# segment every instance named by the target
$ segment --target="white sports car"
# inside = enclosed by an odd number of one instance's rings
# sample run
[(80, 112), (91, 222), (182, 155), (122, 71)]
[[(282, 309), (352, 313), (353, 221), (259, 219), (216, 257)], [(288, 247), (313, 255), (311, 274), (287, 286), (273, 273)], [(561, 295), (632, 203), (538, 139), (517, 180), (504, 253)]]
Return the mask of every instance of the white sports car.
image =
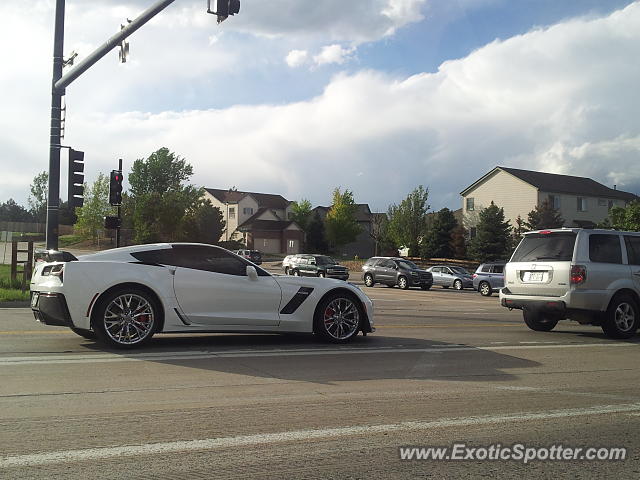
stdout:
[(77, 258), (66, 252), (48, 252), (37, 265), (31, 281), (31, 305), (35, 318), (44, 324), (67, 326), (85, 338), (95, 338), (112, 346), (125, 348), (139, 346), (150, 340), (154, 333), (253, 332), (287, 333), (292, 332), (314, 333), (332, 342), (341, 343), (351, 340), (361, 331), (365, 335), (373, 330), (373, 305), (370, 299), (355, 286), (344, 281), (307, 277), (273, 276), (261, 268), (223, 248), (204, 244), (166, 243), (117, 248)]

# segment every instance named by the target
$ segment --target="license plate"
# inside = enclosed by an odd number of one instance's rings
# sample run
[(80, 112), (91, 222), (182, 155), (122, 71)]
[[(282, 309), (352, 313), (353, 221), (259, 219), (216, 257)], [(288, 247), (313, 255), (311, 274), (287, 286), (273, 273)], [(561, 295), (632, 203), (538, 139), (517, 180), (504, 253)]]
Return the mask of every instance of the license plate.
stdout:
[(33, 308), (37, 307), (38, 302), (39, 298), (39, 293), (37, 292), (33, 292), (32, 294), (31, 303), (31, 307)]
[(542, 282), (544, 277), (544, 272), (527, 272), (526, 271), (524, 280), (528, 282)]

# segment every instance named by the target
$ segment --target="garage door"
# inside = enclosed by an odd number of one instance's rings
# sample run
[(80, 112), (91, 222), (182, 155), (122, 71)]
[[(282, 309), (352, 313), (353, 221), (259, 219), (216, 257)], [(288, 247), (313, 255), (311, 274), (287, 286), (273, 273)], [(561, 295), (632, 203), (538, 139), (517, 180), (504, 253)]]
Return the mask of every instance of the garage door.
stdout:
[(264, 253), (281, 253), (280, 239), (255, 238), (254, 243), (254, 248)]

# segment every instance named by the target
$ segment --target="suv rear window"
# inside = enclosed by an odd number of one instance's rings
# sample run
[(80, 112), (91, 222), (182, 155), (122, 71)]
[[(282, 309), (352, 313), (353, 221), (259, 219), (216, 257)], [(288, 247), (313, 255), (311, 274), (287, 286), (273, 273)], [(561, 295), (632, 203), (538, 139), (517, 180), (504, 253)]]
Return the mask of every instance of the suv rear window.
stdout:
[(576, 239), (576, 234), (572, 232), (556, 232), (547, 234), (541, 233), (531, 234), (525, 235), (522, 241), (511, 258), (511, 262), (531, 262), (543, 260), (550, 261), (571, 261), (573, 256), (573, 252)]
[(592, 234), (589, 238), (589, 256), (591, 261), (595, 262), (621, 264), (622, 262), (622, 253), (619, 235), (605, 234)]

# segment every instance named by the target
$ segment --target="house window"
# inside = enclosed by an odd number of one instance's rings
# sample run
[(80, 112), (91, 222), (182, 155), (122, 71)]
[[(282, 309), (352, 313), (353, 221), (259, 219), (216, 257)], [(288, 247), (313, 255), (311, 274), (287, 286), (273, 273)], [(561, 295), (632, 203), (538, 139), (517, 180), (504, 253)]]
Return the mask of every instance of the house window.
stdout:
[(288, 244), (289, 248), (294, 248), (295, 246), (295, 241), (293, 240), (289, 240)]
[(228, 212), (229, 214), (229, 218), (235, 218), (235, 207), (229, 207)]
[(607, 206), (608, 210), (611, 210), (615, 205), (613, 200), (609, 200)]
[(551, 207), (557, 210), (561, 209), (560, 208), (560, 196), (556, 195), (549, 195), (548, 198), (549, 203)]
[(598, 201), (598, 206), (601, 207), (607, 206), (607, 200), (605, 199), (599, 198)]
[(267, 239), (263, 239), (263, 247), (267, 247), (268, 245), (268, 241)]
[(582, 212), (586, 212), (587, 210), (587, 198), (583, 197), (577, 197), (577, 211)]
[(245, 207), (244, 209), (243, 207), (243, 214), (246, 215), (253, 215), (254, 211), (253, 212), (253, 208), (249, 207)]
[(466, 198), (466, 210), (469, 211), (474, 211), (474, 197), (470, 197)]

